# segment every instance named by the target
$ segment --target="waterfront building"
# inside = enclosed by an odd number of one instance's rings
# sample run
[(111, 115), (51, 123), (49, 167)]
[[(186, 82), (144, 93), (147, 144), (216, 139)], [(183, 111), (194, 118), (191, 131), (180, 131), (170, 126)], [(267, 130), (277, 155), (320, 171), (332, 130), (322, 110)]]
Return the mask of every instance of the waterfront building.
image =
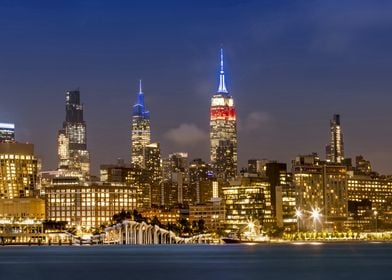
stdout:
[(38, 168), (38, 161), (34, 154), (34, 144), (14, 143), (0, 143), (0, 199), (10, 199), (33, 196), (36, 187)]
[(210, 159), (215, 171), (217, 177), (227, 180), (234, 178), (237, 173), (237, 132), (236, 111), (233, 98), (229, 93), (226, 87), (223, 60), (223, 51), (221, 48), (220, 67), (220, 76), (218, 89), (216, 94), (213, 95), (211, 99), (210, 118)]
[(327, 145), (326, 151), (327, 155), (326, 158), (328, 162), (337, 163), (342, 163), (344, 159), (344, 148), (343, 135), (341, 127), (340, 116), (339, 114), (335, 114), (330, 122), (330, 141), (329, 145)]
[(66, 115), (65, 122), (63, 123), (63, 127), (58, 133), (58, 165), (59, 169), (67, 169), (79, 172), (84, 176), (88, 176), (90, 171), (90, 157), (87, 149), (86, 126), (83, 116), (83, 105), (80, 101), (80, 90), (75, 90), (73, 91), (67, 91), (65, 96), (66, 100)]
[(80, 227), (85, 229), (98, 228), (102, 225), (110, 223), (113, 215), (122, 211), (133, 211), (137, 206), (137, 188), (123, 183), (73, 183), (69, 182), (68, 184), (55, 184), (51, 187), (46, 188), (45, 196), (45, 200), (47, 219), (53, 221), (63, 221), (67, 222), (69, 227)]
[(223, 230), (225, 218), (225, 205), (223, 200), (219, 199), (220, 200), (209, 201), (202, 204), (190, 205), (189, 208), (189, 220), (191, 224), (197, 223), (201, 220), (204, 220), (204, 225), (207, 231), (217, 232)]
[(349, 173), (348, 184), (348, 199), (349, 219), (346, 224), (349, 228), (364, 230), (362, 229), (371, 230), (375, 230), (375, 219), (379, 220), (378, 225), (381, 229), (383, 227), (390, 228), (392, 224), (391, 216), (392, 196), (392, 177), (379, 176), (375, 177), (369, 175)]
[(180, 208), (179, 208), (173, 207), (175, 208), (153, 208), (142, 211), (141, 214), (142, 216), (150, 221), (154, 221), (154, 218), (158, 219), (159, 221), (162, 225), (175, 224), (181, 219), (181, 212)]
[(45, 203), (44, 199), (33, 197), (23, 197), (25, 198), (0, 199), (0, 220), (19, 221), (30, 220), (41, 221), (41, 222), (45, 220)]
[(234, 181), (230, 181), (230, 186), (226, 187), (223, 187), (223, 196), (226, 210), (225, 225), (225, 232), (237, 231), (241, 231), (244, 227), (248, 225), (249, 221), (253, 221), (258, 223), (264, 227), (267, 227), (275, 222), (272, 215), (271, 206), (270, 186), (268, 181), (264, 178), (256, 176), (252, 177), (241, 177)]
[(0, 143), (4, 143), (11, 142), (11, 143), (15, 142), (15, 125), (12, 123), (0, 123)]
[[(292, 170), (293, 176), (293, 180), (297, 190), (297, 204), (298, 208), (309, 213), (315, 210), (319, 211), (322, 216), (322, 221), (318, 221), (328, 227), (341, 227), (348, 216), (347, 203), (348, 199), (347, 194), (347, 166), (320, 161), (316, 153), (311, 155), (297, 156), (293, 163)], [(309, 219), (309, 225), (303, 223), (304, 227), (310, 229), (315, 226)]]
[(139, 92), (137, 96), (137, 100), (135, 105), (133, 107), (132, 119), (131, 130), (131, 163), (137, 164), (143, 167), (145, 162), (144, 157), (144, 149), (146, 145), (150, 144), (151, 139), (150, 124), (150, 113), (145, 107), (144, 98), (144, 94), (142, 90), (142, 84), (140, 79)]

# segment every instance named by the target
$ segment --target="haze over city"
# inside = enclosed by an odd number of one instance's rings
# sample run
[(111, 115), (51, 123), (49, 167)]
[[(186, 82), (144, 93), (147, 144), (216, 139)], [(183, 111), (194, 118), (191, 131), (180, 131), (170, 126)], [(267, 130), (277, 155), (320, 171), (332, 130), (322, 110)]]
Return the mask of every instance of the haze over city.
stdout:
[(151, 113), (151, 127), (152, 139), (160, 142), (163, 155), (180, 151), (189, 152), (191, 158), (200, 157), (208, 161), (209, 147), (209, 112), (211, 96), (217, 91), (219, 70), (219, 50), (222, 45), (225, 51), (225, 67), (228, 91), (234, 98), (238, 114), (238, 151), (241, 168), (249, 158), (265, 158), (288, 162), (298, 154), (317, 152), (324, 158), (324, 148), (329, 140), (329, 121), (334, 113), (340, 114), (345, 141), (346, 156), (351, 157), (361, 154), (372, 162), (374, 171), (391, 174), (390, 159), (392, 134), (389, 123), (392, 116), (388, 106), (392, 102), (390, 74), (392, 66), (390, 52), (392, 41), (389, 35), (392, 28), (392, 2), (382, 1), (234, 1), (169, 1), (150, 1), (146, 3), (121, 1), (114, 5), (108, 1), (66, 1), (62, 3), (18, 1), (0, 2), (1, 43), (0, 48), (0, 121), (16, 123), (16, 140), (34, 143), (38, 155), (43, 159), (44, 169), (56, 169), (56, 138), (65, 116), (64, 107), (65, 92), (79, 87), (84, 105), (93, 173), (97, 173), (99, 164), (114, 162), (119, 157), (129, 160), (130, 130), (132, 107), (136, 100), (139, 80), (142, 78), (147, 107)]

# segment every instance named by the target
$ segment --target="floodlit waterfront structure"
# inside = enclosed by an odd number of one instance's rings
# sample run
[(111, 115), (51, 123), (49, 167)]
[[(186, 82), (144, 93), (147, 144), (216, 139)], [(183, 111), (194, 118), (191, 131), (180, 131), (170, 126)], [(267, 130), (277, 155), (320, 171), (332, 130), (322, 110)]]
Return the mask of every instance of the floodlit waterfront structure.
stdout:
[(216, 176), (227, 180), (235, 177), (237, 173), (237, 132), (236, 111), (233, 98), (229, 93), (226, 87), (223, 60), (223, 51), (221, 48), (220, 67), (220, 74), (218, 90), (216, 94), (214, 94), (211, 100), (210, 117), (210, 159), (216, 173)]
[(144, 148), (149, 144), (151, 140), (150, 123), (150, 112), (146, 110), (144, 100), (144, 94), (142, 90), (142, 84), (140, 79), (139, 91), (136, 103), (133, 107), (132, 121), (131, 128), (131, 162), (140, 166), (144, 167)]
[(342, 163), (344, 159), (344, 147), (343, 136), (340, 119), (340, 115), (339, 114), (335, 114), (330, 122), (330, 142), (326, 149), (327, 156), (327, 160), (328, 162), (337, 163)]
[(78, 89), (73, 91), (67, 91), (65, 96), (66, 100), (66, 119), (63, 124), (63, 128), (58, 132), (58, 165), (59, 169), (67, 169), (77, 171), (81, 173), (85, 176), (88, 176), (90, 172), (90, 157), (87, 149), (86, 126), (83, 116), (83, 106), (80, 101), (80, 92)]
[(15, 142), (15, 125), (11, 123), (0, 123), (0, 143), (13, 142)]

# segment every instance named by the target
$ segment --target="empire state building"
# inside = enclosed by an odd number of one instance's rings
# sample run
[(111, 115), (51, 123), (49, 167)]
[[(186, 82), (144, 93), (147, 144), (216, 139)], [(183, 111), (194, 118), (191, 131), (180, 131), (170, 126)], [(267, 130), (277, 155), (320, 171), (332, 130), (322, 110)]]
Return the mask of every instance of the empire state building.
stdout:
[(210, 121), (210, 159), (215, 171), (216, 176), (227, 180), (235, 177), (237, 172), (237, 133), (236, 110), (234, 106), (234, 100), (226, 88), (224, 71), (223, 50), (221, 48), (220, 57), (220, 74), (218, 90), (211, 98)]

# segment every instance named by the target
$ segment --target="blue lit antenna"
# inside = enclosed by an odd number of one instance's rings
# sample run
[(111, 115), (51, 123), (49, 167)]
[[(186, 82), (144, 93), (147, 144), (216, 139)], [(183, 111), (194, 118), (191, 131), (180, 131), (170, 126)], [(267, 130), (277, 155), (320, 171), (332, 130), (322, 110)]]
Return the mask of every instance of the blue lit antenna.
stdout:
[(220, 80), (219, 82), (218, 93), (228, 93), (227, 89), (226, 89), (224, 73), (224, 69), (223, 54), (223, 48), (221, 48), (220, 53)]

